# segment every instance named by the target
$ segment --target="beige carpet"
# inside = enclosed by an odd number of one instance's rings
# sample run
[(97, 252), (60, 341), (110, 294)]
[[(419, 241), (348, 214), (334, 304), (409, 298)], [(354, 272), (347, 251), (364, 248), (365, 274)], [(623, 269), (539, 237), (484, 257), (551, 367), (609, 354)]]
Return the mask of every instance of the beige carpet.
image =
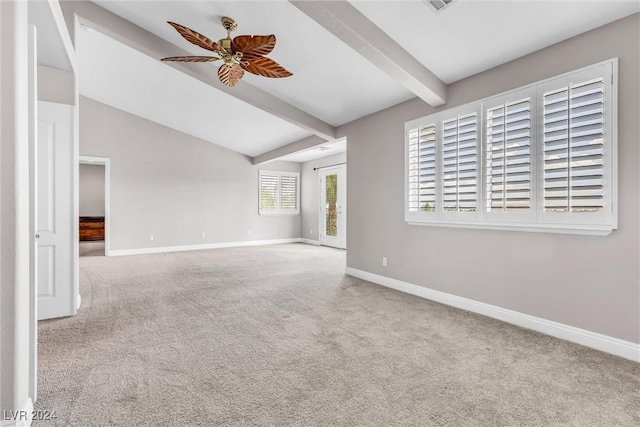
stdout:
[[(346, 258), (343, 251), (300, 244), (283, 245), (123, 257), (90, 257), (81, 259), (81, 289), (83, 305), (76, 317), (40, 322), (38, 410), (56, 410), (58, 425), (89, 426), (375, 426), (535, 426), (558, 425), (587, 426), (636, 426), (640, 424), (639, 364), (342, 275)], [(37, 421), (36, 426), (53, 424)]]
[(83, 241), (79, 242), (79, 257), (101, 256), (105, 256), (105, 241), (104, 240), (100, 241)]

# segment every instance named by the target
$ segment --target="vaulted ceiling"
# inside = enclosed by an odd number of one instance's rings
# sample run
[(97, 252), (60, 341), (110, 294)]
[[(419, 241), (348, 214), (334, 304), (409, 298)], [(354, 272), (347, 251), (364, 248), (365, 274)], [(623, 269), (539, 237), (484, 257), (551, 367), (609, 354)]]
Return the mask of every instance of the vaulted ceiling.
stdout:
[[(81, 94), (124, 110), (253, 157), (259, 156), (310, 136), (317, 136), (318, 145), (335, 138), (335, 127), (418, 96), (432, 105), (446, 104), (446, 85), (639, 11), (638, 0), (567, 0), (545, 1), (518, 0), (504, 1), (458, 0), (437, 14), (422, 0), (389, 1), (313, 2), (274, 0), (265, 1), (97, 1), (93, 4), (63, 3), (63, 8), (74, 11), (85, 28), (76, 34)], [(186, 54), (203, 55), (205, 51), (185, 41), (165, 21), (174, 21), (200, 32), (215, 40), (226, 36), (219, 19), (229, 15), (238, 21), (239, 27), (235, 34), (277, 34), (277, 44), (270, 56), (294, 73), (291, 78), (269, 79), (247, 74), (236, 88), (227, 88), (217, 82), (217, 64), (169, 64), (158, 61), (159, 57)]]

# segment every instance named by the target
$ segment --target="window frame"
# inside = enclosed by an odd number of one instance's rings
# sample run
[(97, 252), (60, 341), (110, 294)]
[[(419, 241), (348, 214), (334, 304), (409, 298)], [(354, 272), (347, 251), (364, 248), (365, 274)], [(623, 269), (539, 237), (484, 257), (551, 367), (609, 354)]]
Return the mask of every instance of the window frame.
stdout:
[[(258, 213), (262, 216), (275, 216), (298, 215), (300, 214), (300, 172), (267, 170), (259, 170), (258, 189)], [(276, 197), (277, 201), (277, 209), (263, 209), (261, 204), (262, 198), (263, 186), (262, 184), (264, 175), (277, 177), (278, 184)], [(295, 177), (296, 181), (296, 209), (282, 209), (282, 177)]]
[[(617, 134), (618, 58), (614, 58), (466, 104), (406, 122), (404, 130), (404, 163), (404, 203), (405, 221), (410, 225), (439, 226), (484, 229), (595, 235), (607, 235), (618, 228), (618, 148)], [(544, 212), (543, 113), (543, 95), (554, 87), (569, 83), (576, 77), (599, 75), (604, 79), (604, 136), (603, 140), (604, 210), (596, 213), (584, 212)], [(487, 162), (486, 153), (487, 111), (500, 103), (522, 99), (527, 92), (530, 96), (531, 101), (530, 164), (530, 209), (526, 212), (487, 212)], [(478, 147), (477, 196), (478, 203), (475, 217), (468, 212), (443, 212), (441, 184), (443, 179), (442, 168), (442, 119), (476, 109), (477, 113), (479, 142)], [(436, 123), (436, 209), (430, 212), (410, 210), (409, 199), (409, 132), (421, 126), (427, 126)]]

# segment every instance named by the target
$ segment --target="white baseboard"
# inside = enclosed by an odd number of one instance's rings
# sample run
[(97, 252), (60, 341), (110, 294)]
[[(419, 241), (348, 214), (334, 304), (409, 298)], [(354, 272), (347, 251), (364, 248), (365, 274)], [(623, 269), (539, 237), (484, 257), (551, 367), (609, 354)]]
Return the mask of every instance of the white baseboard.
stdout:
[(110, 250), (109, 256), (118, 256), (160, 253), (213, 249), (238, 247), (290, 243), (298, 243), (303, 240), (299, 238), (287, 238), (285, 239), (259, 240), (253, 241), (228, 242), (190, 245), (176, 246), (143, 248), (116, 250)]
[(301, 239), (301, 242), (307, 244), (318, 246), (322, 245), (321, 244), (320, 241), (316, 240), (306, 239)]
[(582, 345), (638, 362), (640, 362), (640, 344), (627, 341), (537, 317), (477, 301), (434, 290), (424, 287), (353, 268), (347, 267), (345, 273), (350, 275), (377, 284), (444, 304), (497, 319), (502, 321)]
[(27, 427), (31, 426), (33, 413), (33, 402), (31, 398), (28, 398), (26, 403), (23, 405), (22, 409), (14, 411), (8, 410), (3, 411), (2, 417), (2, 421), (0, 427)]

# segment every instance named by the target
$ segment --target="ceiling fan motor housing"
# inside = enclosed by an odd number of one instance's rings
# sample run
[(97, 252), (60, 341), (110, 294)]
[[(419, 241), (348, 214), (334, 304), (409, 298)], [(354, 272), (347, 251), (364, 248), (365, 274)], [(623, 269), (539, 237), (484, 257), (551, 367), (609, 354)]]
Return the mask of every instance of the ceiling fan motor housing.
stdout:
[(221, 39), (218, 41), (218, 45), (228, 53), (231, 54), (232, 52), (231, 44), (232, 40), (229, 38), (223, 38), (225, 39)]

